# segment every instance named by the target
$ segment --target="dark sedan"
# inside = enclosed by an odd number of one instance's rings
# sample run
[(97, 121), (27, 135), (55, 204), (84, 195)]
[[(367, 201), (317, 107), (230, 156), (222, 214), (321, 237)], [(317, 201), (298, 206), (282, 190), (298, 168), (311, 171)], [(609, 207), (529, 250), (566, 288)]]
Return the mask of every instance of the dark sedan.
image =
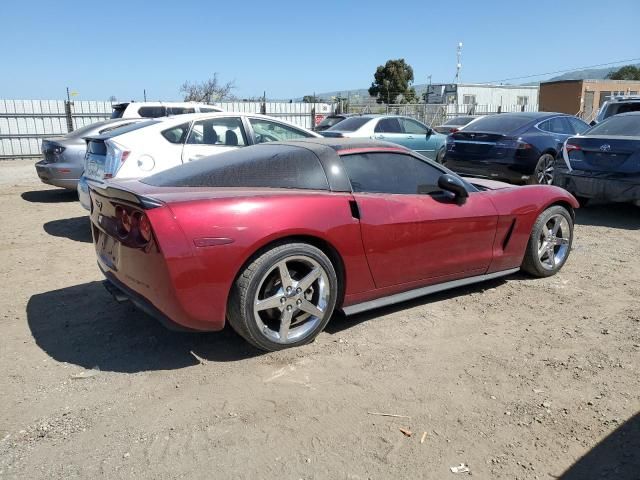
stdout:
[(577, 118), (566, 114), (543, 112), (520, 112), (488, 116), (472, 122), (463, 129), (448, 136), (444, 161), (449, 168), (460, 174), (492, 178), (517, 183), (540, 184), (552, 184), (555, 158), (567, 138), (583, 132), (589, 128), (588, 124)]
[(640, 206), (640, 111), (612, 116), (598, 124), (583, 135), (569, 138), (563, 148), (561, 157), (557, 162), (554, 183), (568, 190), (578, 197), (583, 204), (590, 199), (595, 199), (616, 202), (632, 202)]

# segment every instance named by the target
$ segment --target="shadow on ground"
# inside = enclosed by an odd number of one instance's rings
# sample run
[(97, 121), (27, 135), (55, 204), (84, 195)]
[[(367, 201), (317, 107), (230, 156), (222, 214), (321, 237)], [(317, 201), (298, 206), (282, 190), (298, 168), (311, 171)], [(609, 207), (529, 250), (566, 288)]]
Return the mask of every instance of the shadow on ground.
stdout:
[(92, 243), (91, 226), (90, 221), (88, 216), (82, 216), (80, 217), (76, 217), (51, 221), (44, 224), (43, 228), (49, 235), (68, 238), (74, 241)]
[(342, 313), (336, 313), (324, 330), (331, 334), (336, 334), (360, 324), (379, 317), (392, 314), (401, 311), (457, 297), (480, 292), (493, 288), (499, 288), (509, 280), (532, 280), (532, 277), (520, 273), (516, 273), (507, 277), (500, 278), (465, 286), (425, 296), (384, 307), (379, 308), (351, 316), (346, 316)]
[(588, 480), (595, 479), (636, 480), (640, 479), (640, 413), (637, 413), (603, 440), (578, 461), (559, 478), (563, 480)]
[(21, 196), (23, 200), (34, 203), (58, 203), (78, 201), (78, 194), (74, 191), (56, 188), (56, 189), (41, 190), (27, 191), (22, 193)]
[(32, 296), (27, 305), (28, 324), (37, 345), (55, 360), (70, 363), (89, 369), (98, 366), (102, 371), (131, 372), (178, 369), (198, 364), (198, 357), (208, 361), (223, 362), (240, 360), (260, 355), (260, 351), (253, 348), (230, 329), (214, 333), (184, 333), (169, 331), (155, 320), (127, 303), (119, 304), (107, 292), (99, 281), (79, 285)]
[(598, 226), (621, 229), (634, 230), (640, 229), (640, 208), (632, 204), (615, 203), (611, 204), (605, 204), (589, 205), (576, 211), (576, 225)]

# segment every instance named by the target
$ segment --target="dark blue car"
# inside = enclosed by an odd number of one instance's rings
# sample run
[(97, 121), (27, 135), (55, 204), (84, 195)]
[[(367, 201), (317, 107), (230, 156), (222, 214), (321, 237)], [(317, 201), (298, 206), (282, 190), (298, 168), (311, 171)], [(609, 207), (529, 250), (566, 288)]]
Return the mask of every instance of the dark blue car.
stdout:
[(640, 111), (612, 116), (593, 127), (582, 135), (569, 138), (565, 144), (556, 165), (555, 184), (568, 190), (584, 204), (590, 199), (595, 199), (616, 202), (633, 202), (640, 206)]
[(447, 167), (460, 174), (490, 178), (515, 183), (542, 184), (552, 184), (555, 159), (566, 139), (588, 129), (590, 125), (575, 117), (567, 114), (543, 112), (520, 112), (493, 115), (485, 117), (473, 122), (464, 128), (448, 136), (444, 161)]

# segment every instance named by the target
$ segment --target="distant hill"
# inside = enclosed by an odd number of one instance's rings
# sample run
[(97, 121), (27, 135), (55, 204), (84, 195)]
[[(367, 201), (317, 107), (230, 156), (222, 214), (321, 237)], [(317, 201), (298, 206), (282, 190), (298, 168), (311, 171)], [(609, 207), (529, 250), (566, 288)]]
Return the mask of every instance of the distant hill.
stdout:
[[(571, 80), (575, 80), (592, 79), (596, 80), (601, 79), (605, 79), (609, 73), (618, 70), (620, 66), (616, 67), (612, 67), (595, 69), (575, 70), (577, 71), (568, 72), (558, 76), (550, 78), (548, 81)], [(640, 67), (640, 64), (636, 64), (635, 67)]]

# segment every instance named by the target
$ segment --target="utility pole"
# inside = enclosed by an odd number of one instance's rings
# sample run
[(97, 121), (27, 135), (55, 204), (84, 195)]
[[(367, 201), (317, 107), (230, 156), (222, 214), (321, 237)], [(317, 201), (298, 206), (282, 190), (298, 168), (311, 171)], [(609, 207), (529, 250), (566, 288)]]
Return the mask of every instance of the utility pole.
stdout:
[(146, 90), (147, 89), (143, 89), (143, 94), (144, 102), (146, 102), (147, 101)]
[(456, 78), (455, 83), (458, 84), (460, 83), (460, 71), (462, 67), (461, 59), (462, 53), (463, 43), (461, 42), (460, 41), (457, 47), (457, 61), (456, 74)]

